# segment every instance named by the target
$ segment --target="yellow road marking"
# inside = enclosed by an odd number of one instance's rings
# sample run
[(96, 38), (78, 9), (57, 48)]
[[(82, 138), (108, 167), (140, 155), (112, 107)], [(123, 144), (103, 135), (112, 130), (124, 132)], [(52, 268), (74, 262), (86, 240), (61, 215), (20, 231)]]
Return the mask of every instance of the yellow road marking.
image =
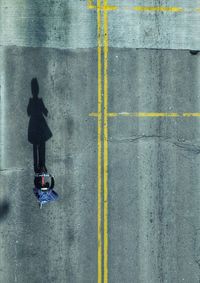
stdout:
[(98, 7), (94, 5), (88, 5), (87, 8), (90, 9), (94, 9), (98, 10), (100, 8), (96, 8)]
[[(109, 117), (145, 117), (200, 117), (200, 112), (189, 112), (181, 113), (163, 112), (127, 112), (119, 112), (121, 113), (113, 112), (108, 112), (107, 115)], [(93, 112), (88, 115), (91, 117), (98, 117), (98, 113)]]
[[(101, 174), (102, 166), (101, 162), (102, 158), (102, 146), (101, 142), (102, 128), (102, 78), (101, 71), (102, 67), (101, 58), (101, 12), (99, 9), (97, 12), (97, 34), (98, 64), (98, 111), (97, 115), (98, 119), (98, 206), (97, 210), (98, 218), (98, 230), (97, 234), (98, 240), (98, 283), (102, 283), (102, 232), (102, 228), (101, 209), (101, 205), (102, 185), (102, 181), (101, 183), (102, 178)], [(101, 0), (97, 0), (97, 5), (100, 6), (101, 4)]]
[(92, 4), (88, 4), (87, 7), (89, 9), (94, 9), (98, 10), (109, 11), (118, 10), (119, 7), (115, 6), (109, 6), (111, 5), (107, 6), (108, 5), (104, 6), (106, 5), (102, 6), (99, 6), (99, 7)]
[(164, 112), (166, 113), (154, 112), (137, 112), (133, 113), (123, 112), (119, 113), (111, 112), (107, 115), (110, 117), (122, 116), (133, 117), (178, 117), (182, 114), (176, 113), (168, 113)]
[(98, 113), (93, 112), (88, 115), (91, 117), (98, 117)]
[(99, 10), (108, 11), (125, 10), (134, 11), (145, 12), (149, 11), (149, 12), (153, 11), (158, 12), (191, 12), (200, 12), (200, 8), (191, 8), (175, 7), (157, 6), (115, 6), (107, 5), (99, 6), (94, 5), (92, 0), (89, 0), (87, 6), (88, 9), (92, 9)]
[(183, 12), (184, 10), (183, 8), (177, 7), (170, 7), (154, 6), (136, 6), (132, 8), (133, 10), (140, 11), (154, 11), (165, 12), (163, 11), (168, 12)]
[[(104, 10), (104, 283), (108, 283), (108, 14), (107, 10)], [(107, 0), (104, 0), (104, 6), (107, 6)]]
[(186, 117), (200, 117), (200, 113), (183, 113), (183, 116)]
[[(102, 231), (101, 204), (102, 188), (102, 176), (101, 172), (102, 166), (102, 145), (101, 141), (102, 129), (102, 78), (101, 71), (102, 67), (101, 56), (101, 11), (105, 12), (104, 13), (104, 103), (103, 120), (104, 126), (103, 130), (104, 148), (103, 156), (104, 160), (103, 174), (104, 180), (103, 201), (104, 237), (104, 252), (103, 256), (104, 268), (104, 283), (108, 283), (108, 117), (126, 116), (129, 117), (200, 117), (200, 113), (172, 113), (144, 112), (128, 113), (124, 112), (118, 113), (112, 112), (108, 113), (108, 13), (106, 12), (121, 9), (140, 11), (155, 11), (164, 12), (162, 11), (171, 12), (177, 12), (192, 11), (185, 9), (178, 7), (157, 7), (143, 6), (127, 7), (107, 6), (107, 0), (103, 0), (104, 4), (105, 5), (101, 6), (101, 0), (97, 0), (97, 6), (93, 4), (93, 0), (88, 0), (87, 7), (90, 9), (97, 9), (97, 22), (98, 44), (98, 113), (94, 112), (90, 113), (89, 116), (98, 118), (98, 283), (102, 283), (102, 235), (101, 237)], [(193, 11), (200, 12), (200, 8), (192, 9)]]

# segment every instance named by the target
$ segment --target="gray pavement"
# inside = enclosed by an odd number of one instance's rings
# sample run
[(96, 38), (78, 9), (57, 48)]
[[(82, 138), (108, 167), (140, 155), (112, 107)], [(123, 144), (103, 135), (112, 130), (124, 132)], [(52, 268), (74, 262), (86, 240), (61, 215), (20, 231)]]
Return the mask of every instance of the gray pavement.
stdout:
[[(199, 216), (199, 181), (200, 123), (199, 118), (167, 117), (158, 118), (154, 117), (137, 118), (131, 117), (114, 117), (109, 119), (109, 227), (110, 257), (109, 266), (110, 282), (199, 282)], [(192, 57), (187, 51), (161, 50), (127, 50), (111, 49), (109, 58), (110, 74), (109, 108), (110, 112), (199, 112), (197, 71), (200, 61), (200, 57)], [(121, 68), (116, 68), (117, 64)]]
[[(0, 143), (0, 282), (10, 283), (15, 282), (59, 282), (80, 283), (97, 282), (97, 133), (97, 117), (89, 117), (89, 113), (97, 111), (97, 67), (96, 10), (87, 10), (86, 1), (52, 1), (40, 2), (1, 0), (0, 5), (1, 16), (0, 21)], [(127, 282), (140, 283), (175, 282), (199, 283), (200, 277), (200, 195), (199, 191), (200, 147), (200, 117), (117, 117), (109, 117), (108, 130), (108, 189), (108, 237), (109, 241), (108, 260), (108, 282), (115, 283)], [(128, 10), (109, 11), (109, 40), (108, 79), (109, 85), (108, 98), (109, 112), (200, 112), (200, 85), (199, 81), (200, 67), (200, 55), (192, 56), (187, 49), (199, 50), (199, 30), (200, 14), (191, 10), (198, 7), (198, 2), (182, 1), (151, 1), (147, 2), (139, 1), (133, 5), (180, 6), (190, 9), (183, 13), (149, 12), (142, 13)], [(39, 80), (40, 94), (49, 112), (46, 120), (54, 136), (46, 143), (46, 165), (50, 173), (54, 174), (59, 201), (45, 206), (41, 211), (32, 192), (33, 182), (33, 149), (27, 138), (29, 118), (26, 111), (31, 92), (31, 80), (34, 76)], [(109, 5), (122, 5), (121, 1), (112, 0)], [(123, 6), (131, 6), (130, 1), (125, 1)]]
[[(89, 112), (96, 109), (97, 102), (95, 93), (96, 89), (96, 50), (84, 50), (80, 53), (75, 51), (63, 51), (52, 49), (4, 48), (3, 56), (4, 66), (2, 77), (5, 79), (2, 85), (4, 91), (0, 94), (4, 104), (1, 113), (4, 118), (1, 130), (1, 201), (5, 200), (9, 201), (9, 210), (5, 219), (0, 223), (1, 237), (1, 265), (0, 282), (95, 282), (97, 277), (97, 267), (96, 263), (97, 255), (96, 239), (97, 223), (97, 211), (96, 207), (97, 197), (97, 169), (96, 146), (97, 142), (96, 131), (96, 120), (88, 117)], [(48, 171), (55, 176), (55, 187), (60, 197), (59, 201), (46, 206), (40, 211), (32, 191), (33, 185), (33, 149), (27, 138), (29, 118), (26, 111), (31, 92), (31, 79), (37, 76), (40, 88), (39, 96), (43, 98), (44, 103), (50, 113), (47, 122), (54, 136), (46, 144), (46, 164)]]
[[(97, 42), (96, 37), (96, 10), (87, 9), (87, 0), (53, 0), (40, 1), (20, 0), (20, 3), (13, 0), (1, 0), (0, 9), (1, 16), (0, 19), (0, 45), (14, 45), (32, 47), (43, 47), (60, 48), (64, 49), (69, 48), (87, 48), (96, 47)], [(119, 7), (119, 10), (109, 12), (109, 46), (123, 48), (151, 48), (174, 49), (192, 49), (199, 50), (200, 42), (200, 31), (198, 27), (200, 24), (200, 12), (195, 10), (200, 8), (198, 0), (191, 1), (189, 0), (180, 1), (152, 0), (145, 1), (141, 0), (133, 1), (128, 0), (124, 1), (113, 0), (109, 0), (107, 5), (115, 5)], [(159, 12), (151, 11), (141, 12), (123, 8), (130, 8), (135, 6), (172, 7), (182, 8), (183, 12), (169, 12), (163, 11)], [(97, 0), (92, 2), (96, 4)]]

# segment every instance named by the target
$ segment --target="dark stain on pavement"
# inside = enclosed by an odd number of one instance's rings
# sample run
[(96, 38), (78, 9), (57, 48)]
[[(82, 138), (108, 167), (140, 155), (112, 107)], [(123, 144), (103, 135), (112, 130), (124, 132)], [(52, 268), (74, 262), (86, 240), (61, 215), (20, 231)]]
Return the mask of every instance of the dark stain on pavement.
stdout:
[(73, 121), (72, 117), (69, 117), (67, 120), (67, 130), (70, 137), (73, 135), (74, 129), (74, 119)]

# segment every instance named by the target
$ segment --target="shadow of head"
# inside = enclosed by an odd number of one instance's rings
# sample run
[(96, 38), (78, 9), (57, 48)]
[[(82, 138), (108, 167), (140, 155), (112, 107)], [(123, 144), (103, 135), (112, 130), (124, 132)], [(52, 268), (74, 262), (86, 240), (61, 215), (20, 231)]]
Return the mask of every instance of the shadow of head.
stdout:
[(0, 202), (0, 221), (4, 220), (8, 213), (10, 208), (9, 202), (6, 200), (2, 202)]
[(37, 78), (33, 78), (31, 81), (31, 87), (33, 98), (37, 98), (39, 93), (39, 86)]

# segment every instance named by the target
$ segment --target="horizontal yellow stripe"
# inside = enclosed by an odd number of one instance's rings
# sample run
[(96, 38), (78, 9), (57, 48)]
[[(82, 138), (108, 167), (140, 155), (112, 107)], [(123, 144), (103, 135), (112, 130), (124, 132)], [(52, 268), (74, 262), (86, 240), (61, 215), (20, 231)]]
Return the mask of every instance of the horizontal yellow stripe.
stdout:
[(88, 9), (92, 9), (99, 10), (108, 11), (123, 10), (127, 10), (143, 12), (149, 11), (166, 12), (200, 12), (200, 8), (193, 8), (191, 9), (179, 7), (170, 7), (152, 6), (113, 6), (107, 5), (101, 6), (97, 7), (99, 6), (94, 5), (92, 0), (89, 0), (87, 6)]
[(178, 117), (181, 115), (177, 113), (166, 113), (150, 112), (143, 112), (129, 113), (123, 112), (125, 113), (109, 113), (108, 116), (111, 117), (121, 116), (136, 117)]
[[(180, 7), (170, 7), (152, 6), (132, 6), (134, 7), (128, 6), (112, 6), (108, 5), (100, 6), (99, 7), (93, 4), (93, 1), (89, 1), (87, 7), (88, 9), (92, 9), (108, 11), (121, 10), (132, 10), (144, 12), (146, 11), (150, 11), (167, 12), (181, 12), (186, 11), (188, 10)], [(193, 9), (192, 11), (200, 12), (200, 8), (195, 8), (197, 9)]]
[(98, 113), (93, 112), (88, 115), (91, 117), (98, 117)]
[(108, 113), (108, 117), (114, 117), (119, 116), (118, 113)]
[[(109, 112), (108, 115), (108, 117), (144, 117), (200, 117), (200, 112), (188, 113), (187, 112), (183, 113), (179, 113), (161, 112), (131, 112), (133, 113), (123, 112), (119, 113), (113, 112)], [(93, 112), (88, 115), (91, 117), (98, 117), (98, 113), (94, 112)]]
[(107, 11), (111, 11), (116, 10), (119, 8), (116, 6), (98, 6), (100, 7), (90, 4), (88, 4), (87, 7), (89, 9), (93, 9)]
[(90, 4), (88, 4), (87, 7), (89, 9), (97, 9), (97, 6)]
[(160, 11), (165, 12), (163, 11), (170, 12), (183, 12), (184, 10), (183, 8), (177, 7), (163, 7), (159, 6), (155, 7), (151, 6), (136, 6), (132, 8), (133, 10), (140, 11)]
[(183, 113), (183, 116), (186, 117), (200, 117), (200, 113)]

